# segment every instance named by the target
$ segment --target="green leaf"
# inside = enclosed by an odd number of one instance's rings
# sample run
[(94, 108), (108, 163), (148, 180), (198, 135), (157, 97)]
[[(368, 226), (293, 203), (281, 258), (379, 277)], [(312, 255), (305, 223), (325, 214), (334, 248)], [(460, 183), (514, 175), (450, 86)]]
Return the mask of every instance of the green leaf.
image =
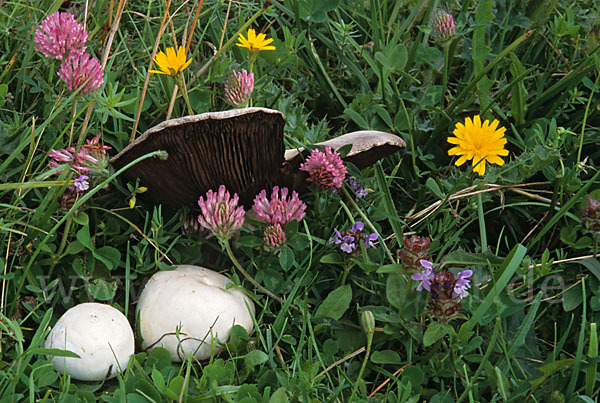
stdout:
[(581, 284), (579, 284), (566, 290), (563, 294), (562, 305), (564, 310), (567, 312), (571, 311), (578, 307), (583, 301)]
[(8, 85), (6, 84), (0, 84), (0, 106), (3, 106), (5, 102), (7, 93), (8, 91)]
[(318, 308), (314, 316), (317, 317), (327, 317), (336, 320), (340, 319), (349, 307), (352, 297), (352, 290), (349, 284), (341, 286), (332, 291), (325, 299)]
[(386, 296), (391, 305), (399, 311), (401, 311), (403, 303), (410, 289), (410, 284), (406, 275), (398, 274), (390, 274), (388, 278), (386, 286)]
[(406, 65), (408, 58), (408, 53), (406, 47), (402, 44), (397, 44), (393, 49), (389, 55), (388, 61), (393, 70), (399, 71), (403, 70)]
[(292, 266), (295, 260), (293, 251), (288, 247), (286, 246), (281, 249), (280, 257), (279, 255), (279, 260), (280, 264), (284, 271), (288, 271)]
[(286, 390), (284, 387), (280, 387), (272, 394), (269, 400), (269, 403), (287, 403), (289, 400)]
[(584, 266), (585, 267), (600, 281), (600, 263), (597, 259), (589, 258), (590, 259), (586, 259), (573, 262), (578, 263)]
[(434, 195), (440, 199), (444, 200), (445, 196), (441, 190), (435, 179), (434, 179), (430, 177), (426, 181), (426, 186)]
[(429, 346), (433, 345), (436, 341), (440, 339), (449, 333), (448, 327), (438, 322), (431, 322), (427, 328), (424, 334), (423, 338), (423, 342), (424, 346)]
[(114, 298), (117, 288), (117, 283), (114, 281), (109, 281), (102, 279), (95, 279), (87, 284), (88, 293), (95, 299), (102, 301), (106, 301), (111, 300)]
[(103, 262), (109, 270), (113, 270), (119, 266), (121, 256), (119, 250), (110, 246), (104, 246), (94, 251), (93, 255), (99, 260)]
[(81, 211), (74, 215), (73, 216), (73, 221), (78, 224), (84, 226), (90, 225), (89, 224), (89, 217), (85, 212)]
[(355, 122), (361, 129), (370, 129), (369, 125), (362, 115), (356, 111), (350, 108), (346, 108), (344, 111), (344, 115), (348, 118)]
[(333, 252), (325, 255), (320, 259), (320, 263), (334, 264), (339, 265), (343, 265), (344, 261), (343, 257), (337, 252)]
[(536, 387), (544, 383), (546, 379), (553, 375), (558, 371), (562, 369), (567, 368), (574, 364), (576, 360), (574, 359), (565, 359), (561, 360), (555, 361), (537, 368), (544, 375), (532, 381), (531, 382), (532, 386)]
[(389, 364), (400, 365), (403, 361), (399, 354), (395, 351), (391, 350), (385, 350), (381, 351), (377, 351), (373, 352), (370, 358), (371, 362), (378, 364)]
[(268, 361), (268, 356), (265, 352), (258, 350), (251, 350), (246, 356), (244, 360), (244, 364), (248, 370), (254, 367), (262, 364)]
[[(433, 107), (438, 105), (442, 99), (443, 87), (439, 85), (435, 85), (428, 88), (425, 92), (423, 100), (423, 105), (426, 107)], [(431, 179), (433, 178), (428, 178)]]
[(88, 249), (92, 251), (94, 251), (94, 247), (89, 231), (89, 227), (87, 226), (83, 226), (77, 233), (76, 237), (78, 241)]
[(27, 352), (33, 354), (42, 354), (47, 356), (56, 357), (78, 358), (82, 358), (79, 355), (71, 351), (54, 348), (43, 348), (38, 347), (27, 350)]

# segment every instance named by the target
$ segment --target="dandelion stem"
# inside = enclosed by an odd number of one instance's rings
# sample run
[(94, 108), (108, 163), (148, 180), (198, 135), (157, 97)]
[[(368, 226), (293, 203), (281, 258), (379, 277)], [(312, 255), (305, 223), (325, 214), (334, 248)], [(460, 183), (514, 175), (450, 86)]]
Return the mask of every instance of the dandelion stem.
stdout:
[(480, 235), (481, 247), (483, 253), (488, 249), (486, 229), (484, 214), (483, 209), (482, 196), (481, 192), (476, 195), (477, 199), (478, 219), (479, 223)]

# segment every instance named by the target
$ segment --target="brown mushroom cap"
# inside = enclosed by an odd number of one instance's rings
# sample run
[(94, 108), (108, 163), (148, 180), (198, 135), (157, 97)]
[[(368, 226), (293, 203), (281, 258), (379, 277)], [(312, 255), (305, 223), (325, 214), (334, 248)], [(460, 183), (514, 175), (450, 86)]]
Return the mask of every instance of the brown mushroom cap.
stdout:
[[(403, 139), (395, 135), (380, 131), (364, 130), (345, 134), (327, 141), (315, 144), (322, 146), (328, 146), (337, 151), (344, 146), (351, 144), (352, 148), (344, 158), (344, 161), (354, 163), (360, 170), (391, 154), (406, 146), (406, 144)], [(302, 159), (300, 154), (304, 154), (305, 148), (285, 150), (285, 159), (290, 167), (290, 172), (298, 169)]]
[(171, 206), (192, 205), (210, 189), (216, 189), (223, 183), (230, 192), (239, 194), (241, 203), (247, 206), (261, 189), (280, 182), (285, 147), (283, 139), (284, 117), (281, 112), (264, 108), (245, 108), (227, 111), (207, 113), (168, 120), (150, 129), (110, 160), (117, 170), (145, 154), (158, 150), (165, 150), (168, 154), (166, 161), (154, 158), (144, 160), (122, 173), (125, 180), (134, 181), (139, 177), (140, 185), (149, 188), (145, 195), (154, 201)]

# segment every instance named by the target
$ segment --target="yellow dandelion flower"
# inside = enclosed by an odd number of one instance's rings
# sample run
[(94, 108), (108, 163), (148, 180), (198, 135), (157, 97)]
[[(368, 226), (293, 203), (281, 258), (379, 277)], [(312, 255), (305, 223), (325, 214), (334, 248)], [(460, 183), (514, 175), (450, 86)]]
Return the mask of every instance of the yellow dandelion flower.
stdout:
[(237, 46), (247, 48), (250, 53), (254, 54), (260, 51), (267, 50), (274, 50), (277, 48), (274, 46), (269, 44), (273, 42), (273, 38), (266, 39), (266, 35), (263, 33), (259, 33), (257, 36), (254, 29), (248, 29), (248, 36), (247, 40), (240, 32), (238, 39), (240, 43), (236, 43)]
[(475, 115), (473, 119), (466, 117), (465, 124), (457, 123), (453, 133), (457, 137), (448, 137), (447, 142), (457, 145), (448, 151), (448, 155), (456, 155), (460, 156), (455, 163), (458, 167), (471, 159), (474, 166), (474, 171), (481, 175), (485, 173), (486, 162), (492, 164), (503, 165), (505, 161), (499, 156), (507, 156), (509, 152), (503, 146), (508, 142), (504, 137), (506, 129), (503, 127), (498, 128), (499, 120), (493, 120), (491, 124), (486, 119), (482, 125), (480, 115)]
[(186, 61), (186, 56), (184, 47), (180, 46), (176, 53), (174, 47), (170, 47), (166, 49), (166, 54), (161, 51), (155, 56), (154, 60), (160, 70), (150, 70), (151, 73), (166, 74), (166, 75), (175, 76), (188, 67), (191, 62), (191, 58)]

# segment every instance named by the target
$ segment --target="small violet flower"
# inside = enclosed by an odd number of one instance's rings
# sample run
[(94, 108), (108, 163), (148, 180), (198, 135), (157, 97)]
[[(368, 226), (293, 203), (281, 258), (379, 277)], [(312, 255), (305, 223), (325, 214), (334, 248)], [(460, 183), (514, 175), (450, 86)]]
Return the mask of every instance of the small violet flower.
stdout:
[(233, 235), (233, 233), (241, 228), (244, 222), (244, 208), (238, 205), (239, 197), (235, 193), (232, 198), (224, 185), (220, 185), (218, 192), (213, 192), (212, 189), (207, 192), (205, 201), (203, 197), (200, 197), (198, 203), (201, 209), (202, 213), (198, 216), (198, 220), (201, 226), (211, 231), (217, 238), (221, 242), (227, 242)]
[(458, 273), (456, 282), (455, 283), (454, 290), (452, 296), (455, 298), (460, 297), (460, 299), (465, 298), (468, 294), (467, 289), (470, 288), (470, 282), (467, 278), (471, 277), (473, 273), (471, 270), (465, 270)]
[(99, 89), (103, 82), (104, 71), (97, 58), (92, 57), (88, 54), (83, 54), (76, 57), (70, 57), (61, 64), (58, 75), (67, 86), (68, 90), (74, 91), (83, 86), (81, 93), (85, 94)]
[(431, 285), (435, 275), (433, 271), (433, 264), (429, 261), (421, 258), (420, 263), (424, 269), (424, 270), (418, 273), (412, 274), (411, 278), (416, 281), (420, 281), (417, 287), (417, 291), (420, 291), (424, 289), (430, 292), (431, 290)]
[(348, 180), (348, 184), (354, 191), (356, 195), (356, 199), (359, 199), (366, 196), (368, 192), (363, 186), (356, 178), (352, 177), (349, 176), (347, 180)]
[(310, 176), (307, 180), (319, 188), (326, 189), (341, 188), (347, 173), (347, 169), (344, 165), (340, 155), (330, 147), (326, 146), (324, 152), (317, 149), (313, 150), (307, 160), (300, 166), (300, 170), (308, 172)]
[(254, 89), (254, 75), (252, 72), (248, 73), (244, 68), (241, 72), (236, 72), (234, 69), (232, 73), (225, 81), (224, 92), (225, 98), (227, 102), (234, 106), (239, 107), (246, 105), (248, 101), (249, 101)]
[(90, 188), (89, 187), (89, 183), (88, 181), (89, 177), (85, 175), (81, 175), (74, 181), (73, 185), (75, 188), (76, 192), (80, 193), (85, 191)]
[(67, 12), (62, 12), (56, 11), (44, 19), (34, 34), (34, 49), (38, 51), (48, 58), (54, 58), (60, 60), (65, 60), (72, 57), (76, 58), (82, 55), (86, 49), (85, 44), (88, 38), (88, 34), (81, 24), (76, 21), (73, 15)]
[(292, 191), (291, 196), (288, 197), (289, 192), (288, 188), (284, 187), (280, 191), (278, 186), (274, 186), (272, 192), (270, 200), (267, 197), (267, 193), (264, 189), (255, 197), (254, 201), (253, 210), (256, 214), (258, 219), (272, 225), (277, 224), (284, 226), (288, 223), (293, 220), (301, 221), (304, 217), (306, 207), (305, 203), (300, 200), (296, 192)]
[(340, 250), (348, 254), (350, 254), (360, 251), (357, 248), (361, 241), (362, 241), (365, 247), (375, 247), (374, 242), (378, 237), (377, 233), (365, 234), (362, 231), (365, 225), (361, 222), (356, 222), (351, 229), (341, 232), (335, 228), (334, 231), (335, 235), (328, 241), (339, 246)]

